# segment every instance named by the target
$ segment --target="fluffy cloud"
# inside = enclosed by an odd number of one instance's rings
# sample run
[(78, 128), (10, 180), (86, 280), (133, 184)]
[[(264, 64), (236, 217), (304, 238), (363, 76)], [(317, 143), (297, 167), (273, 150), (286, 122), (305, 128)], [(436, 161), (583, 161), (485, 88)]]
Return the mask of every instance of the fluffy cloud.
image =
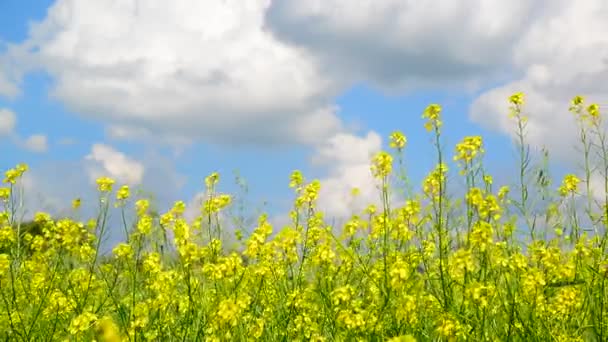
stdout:
[(94, 180), (102, 176), (108, 176), (113, 178), (120, 183), (133, 185), (141, 183), (144, 175), (144, 168), (143, 164), (126, 156), (124, 153), (117, 151), (111, 147), (103, 144), (94, 144), (89, 155), (84, 158), (89, 162), (88, 173), (91, 180)]
[[(10, 64), (11, 59), (9, 54), (4, 56), (0, 54), (0, 96), (4, 96), (9, 98), (13, 98), (19, 94), (18, 82), (16, 82), (14, 72), (10, 73), (11, 70), (15, 71), (14, 65)], [(0, 40), (0, 51), (3, 50), (2, 42)]]
[(4, 136), (12, 134), (16, 125), (16, 120), (17, 122), (16, 116), (14, 112), (8, 109), (0, 109), (0, 136)]
[(75, 112), (115, 125), (113, 132), (119, 136), (137, 135), (144, 131), (169, 140), (176, 138), (203, 138), (207, 141), (228, 144), (310, 143), (331, 135), (342, 126), (330, 101), (339, 91), (332, 82), (319, 72), (315, 62), (306, 52), (279, 41), (264, 29), (264, 13), (271, 0), (239, 1), (185, 1), (173, 2), (125, 1), (86, 2), (71, 0), (58, 0), (49, 10), (45, 20), (32, 26), (29, 39), (20, 45), (11, 47), (7, 55), (18, 56), (31, 67), (41, 68), (51, 74), (55, 81), (52, 94)]
[(48, 149), (48, 140), (46, 136), (41, 134), (34, 134), (27, 138), (23, 143), (24, 147), (29, 150), (33, 152), (39, 153), (46, 152)]
[[(381, 149), (382, 139), (377, 133), (373, 131), (362, 137), (350, 134), (339, 134), (329, 139), (318, 147), (312, 163), (325, 166), (327, 170), (327, 176), (321, 179), (321, 190), (319, 194), (319, 207), (327, 214), (328, 218), (337, 218), (342, 219), (347, 217), (351, 214), (359, 211), (369, 204), (378, 202), (380, 198), (379, 191), (376, 187), (377, 181), (372, 177), (370, 169), (370, 162), (374, 154)], [(359, 194), (354, 198), (351, 193), (352, 188), (359, 188)]]
[(356, 5), (347, 0), (278, 0), (273, 2), (267, 14), (269, 26), (277, 37), (306, 49), (323, 61), (324, 70), (336, 78), (351, 82), (369, 82), (388, 90), (405, 90), (427, 86), (439, 86), (454, 85), (461, 88), (464, 81), (471, 85), (503, 75), (508, 70), (514, 44), (525, 30), (537, 9), (544, 5), (545, 1), (535, 2), (520, 0), (507, 2), (503, 1), (470, 0), (422, 2), (395, 0), (374, 0), (358, 1)]
[(546, 145), (561, 159), (569, 161), (576, 157), (572, 147), (578, 140), (577, 136), (578, 132), (572, 115), (568, 112), (569, 102), (574, 95), (585, 95), (589, 102), (598, 102), (603, 105), (605, 114), (608, 107), (608, 40), (608, 23), (605, 19), (608, 14), (608, 3), (600, 0), (591, 0), (578, 3), (562, 1), (557, 1), (536, 17), (529, 28), (514, 47), (513, 54), (513, 63), (515, 68), (520, 71), (517, 78), (513, 81), (485, 92), (478, 97), (471, 106), (470, 116), (473, 120), (493, 129), (513, 134), (513, 126), (507, 116), (507, 98), (512, 92), (523, 91), (527, 96), (526, 113), (529, 117), (529, 141), (537, 146)]

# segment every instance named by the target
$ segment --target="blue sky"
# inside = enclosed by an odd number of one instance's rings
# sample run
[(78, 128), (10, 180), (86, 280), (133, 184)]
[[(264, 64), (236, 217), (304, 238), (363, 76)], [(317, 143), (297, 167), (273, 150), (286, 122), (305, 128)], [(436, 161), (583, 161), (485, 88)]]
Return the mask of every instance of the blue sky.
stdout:
[[(388, 0), (379, 0), (372, 15), (366, 2), (355, 4), (341, 0), (328, 1), (312, 6), (312, 2), (255, 0), (246, 9), (240, 1), (179, 2), (155, 6), (145, 1), (80, 3), (76, 1), (4, 0), (0, 2), (0, 109), (14, 113), (17, 123), (0, 138), (1, 168), (5, 170), (22, 161), (31, 166), (30, 193), (44, 196), (56, 208), (69, 205), (72, 196), (92, 194), (92, 176), (105, 173), (156, 193), (162, 206), (180, 198), (190, 203), (203, 189), (203, 177), (216, 170), (223, 176), (221, 191), (236, 192), (232, 172), (237, 169), (249, 184), (249, 199), (255, 207), (268, 200), (267, 210), (278, 216), (287, 209), (292, 196), (287, 186), (291, 170), (302, 169), (307, 177), (327, 180), (326, 204), (330, 213), (342, 215), (339, 203), (347, 188), (335, 185), (337, 179), (355, 185), (366, 180), (362, 167), (372, 151), (387, 147), (387, 136), (395, 129), (403, 131), (408, 138), (407, 163), (411, 177), (417, 184), (432, 167), (434, 155), (420, 115), (428, 103), (442, 104), (446, 150), (451, 156), (455, 144), (466, 135), (484, 135), (487, 167), (504, 183), (515, 165), (506, 97), (517, 90), (527, 93), (530, 122), (530, 138), (535, 147), (548, 146), (555, 158), (557, 175), (574, 164), (575, 155), (569, 148), (576, 137), (567, 109), (569, 98), (580, 93), (598, 101), (608, 98), (608, 89), (600, 76), (608, 74), (608, 34), (607, 26), (598, 13), (608, 10), (604, 1), (589, 1), (576, 7), (570, 3), (541, 1), (545, 6), (524, 2), (474, 1), (436, 2), (437, 8)], [(353, 142), (348, 148), (332, 146), (332, 141)], [(571, 80), (584, 79), (579, 90)], [(428, 17), (440, 9), (444, 15)], [(581, 24), (567, 29), (572, 20)]]

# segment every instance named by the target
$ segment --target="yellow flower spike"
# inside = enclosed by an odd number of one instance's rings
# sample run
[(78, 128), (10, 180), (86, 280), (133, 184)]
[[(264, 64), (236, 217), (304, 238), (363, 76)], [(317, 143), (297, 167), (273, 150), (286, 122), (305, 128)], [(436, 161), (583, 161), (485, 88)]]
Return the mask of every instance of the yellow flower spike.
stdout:
[(2, 277), (6, 274), (10, 267), (10, 261), (11, 263), (10, 256), (7, 254), (4, 253), (0, 254), (0, 277)]
[(391, 155), (386, 152), (382, 151), (378, 153), (373, 159), (373, 163), (371, 167), (372, 174), (377, 178), (382, 178), (386, 177), (391, 173), (392, 169), (392, 162), (393, 160)]
[(147, 213), (149, 206), (150, 205), (148, 200), (146, 199), (141, 199), (137, 201), (136, 202), (135, 204), (137, 215), (141, 217), (142, 216), (146, 213)]
[(3, 181), (5, 183), (15, 184), (17, 179), (19, 176), (19, 174), (17, 170), (15, 169), (10, 169), (5, 172), (5, 177)]
[(492, 185), (493, 183), (493, 179), (491, 175), (484, 175), (483, 178), (484, 182), (489, 185)]
[(93, 326), (97, 319), (96, 315), (90, 312), (85, 312), (74, 318), (71, 322), (69, 330), (70, 334), (75, 335), (86, 331)]
[(115, 182), (114, 180), (108, 177), (101, 177), (96, 180), (99, 192), (108, 192), (112, 191), (112, 187)]
[(175, 202), (173, 207), (172, 210), (175, 216), (180, 216), (185, 212), (186, 206), (185, 202), (184, 202), (180, 200)]
[(99, 337), (101, 342), (120, 342), (121, 339), (118, 327), (114, 322), (109, 316), (105, 316), (97, 322), (96, 325), (96, 331)]
[(572, 99), (571, 103), (573, 107), (576, 106), (582, 105), (584, 102), (584, 97), (579, 95), (577, 95)]
[(430, 104), (424, 111), (422, 117), (428, 119), (424, 126), (427, 131), (431, 131), (433, 128), (437, 129), (442, 126), (442, 122), (440, 116), (442, 109), (440, 105), (436, 104)]
[(578, 189), (578, 185), (581, 181), (577, 176), (572, 174), (569, 174), (564, 177), (562, 184), (559, 189), (559, 192), (562, 197), (569, 195), (567, 194), (572, 194), (576, 193)]
[(0, 200), (5, 201), (7, 201), (9, 198), (11, 193), (11, 189), (8, 187), (1, 187), (0, 190)]
[(514, 105), (519, 106), (523, 105), (524, 101), (524, 94), (521, 92), (519, 92), (514, 94), (509, 97), (509, 102)]
[(587, 112), (594, 120), (600, 117), (599, 105), (594, 103), (594, 104), (589, 105), (587, 109)]
[(394, 131), (390, 136), (390, 141), (389, 145), (390, 147), (398, 150), (402, 150), (405, 146), (407, 142), (407, 139), (404, 134), (398, 131)]
[(289, 186), (291, 188), (297, 188), (301, 187), (304, 182), (304, 178), (302, 172), (298, 170), (294, 170), (296, 171), (293, 171), (290, 177), (290, 181)]
[(117, 200), (122, 201), (123, 201), (129, 198), (130, 196), (130, 191), (128, 186), (127, 185), (123, 185), (117, 192), (116, 197)]
[(210, 189), (214, 186), (219, 182), (219, 177), (220, 177), (219, 173), (215, 172), (213, 172), (213, 173), (206, 177), (205, 179), (205, 183), (207, 188)]
[(454, 161), (461, 161), (467, 164), (471, 162), (477, 155), (485, 152), (483, 148), (482, 137), (480, 136), (471, 136), (463, 138), (460, 143), (456, 145), (456, 154), (454, 157)]

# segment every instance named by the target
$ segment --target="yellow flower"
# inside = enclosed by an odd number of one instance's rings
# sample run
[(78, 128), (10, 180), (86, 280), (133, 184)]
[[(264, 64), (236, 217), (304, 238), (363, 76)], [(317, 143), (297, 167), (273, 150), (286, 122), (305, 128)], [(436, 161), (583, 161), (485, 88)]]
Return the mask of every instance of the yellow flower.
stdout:
[(128, 199), (130, 195), (129, 187), (127, 185), (123, 185), (117, 192), (116, 197), (116, 199), (120, 201)]
[(387, 152), (381, 151), (373, 159), (373, 163), (371, 167), (372, 174), (377, 178), (382, 178), (387, 177), (391, 173), (392, 169), (392, 162), (393, 160), (391, 155)]
[(70, 334), (75, 335), (79, 333), (87, 331), (93, 324), (97, 319), (96, 315), (89, 312), (85, 312), (80, 315), (76, 317), (71, 321), (69, 330)]
[(441, 127), (442, 123), (440, 115), (442, 109), (440, 105), (436, 104), (430, 104), (424, 111), (422, 117), (428, 119), (424, 126), (430, 132), (433, 128), (438, 129)]
[(142, 216), (146, 213), (150, 205), (148, 200), (146, 199), (141, 199), (137, 201), (136, 202), (135, 204), (137, 215), (141, 217)]
[(588, 105), (587, 111), (591, 118), (595, 120), (597, 120), (599, 117), (600, 116), (599, 105), (594, 103), (589, 106)]
[(14, 169), (10, 169), (5, 172), (5, 179), (2, 181), (5, 183), (15, 184), (17, 179), (19, 179), (23, 174), (25, 172), (29, 169), (28, 168), (27, 164), (18, 164)]
[(7, 201), (9, 198), (11, 193), (11, 189), (8, 187), (1, 187), (0, 190), (0, 200)]
[(416, 338), (411, 335), (402, 335), (401, 336), (393, 337), (386, 341), (388, 342), (417, 342)]
[(478, 154), (484, 153), (483, 145), (481, 136), (470, 136), (464, 138), (461, 142), (456, 145), (456, 154), (454, 157), (454, 161), (462, 161), (466, 164), (470, 163)]
[(210, 189), (216, 185), (219, 181), (219, 177), (220, 177), (219, 173), (215, 172), (214, 172), (205, 178), (205, 183), (207, 188)]
[(81, 205), (81, 199), (79, 198), (77, 198), (72, 201), (72, 208), (74, 209), (78, 209)]
[(118, 327), (110, 317), (106, 316), (97, 322), (96, 327), (96, 332), (100, 337), (102, 342), (120, 342), (121, 340)]
[(119, 258), (130, 258), (133, 254), (133, 250), (131, 245), (129, 244), (124, 243), (120, 243), (113, 249), (113, 253)]
[(10, 267), (10, 260), (9, 255), (2, 253), (4, 254), (0, 254), (0, 277), (4, 276), (6, 274)]
[(98, 190), (101, 192), (110, 192), (112, 189), (112, 187), (115, 182), (114, 180), (108, 177), (101, 177), (96, 180), (96, 182), (98, 186)]
[(294, 170), (296, 171), (293, 171), (290, 177), (290, 181), (289, 186), (291, 188), (299, 188), (304, 182), (304, 178), (302, 172), (298, 170)]
[(522, 105), (524, 102), (524, 94), (521, 92), (519, 92), (514, 94), (509, 97), (509, 102), (515, 105)]
[(401, 132), (397, 131), (394, 131), (390, 136), (390, 142), (389, 146), (396, 149), (400, 150), (404, 148), (407, 142), (407, 138)]
[(584, 102), (584, 97), (577, 95), (572, 99), (571, 103), (573, 107), (576, 106), (582, 105)]
[(578, 184), (580, 183), (580, 179), (575, 175), (571, 174), (569, 174), (564, 177), (562, 184), (559, 189), (559, 192), (561, 196), (565, 196), (569, 194), (573, 194), (577, 192), (578, 188)]

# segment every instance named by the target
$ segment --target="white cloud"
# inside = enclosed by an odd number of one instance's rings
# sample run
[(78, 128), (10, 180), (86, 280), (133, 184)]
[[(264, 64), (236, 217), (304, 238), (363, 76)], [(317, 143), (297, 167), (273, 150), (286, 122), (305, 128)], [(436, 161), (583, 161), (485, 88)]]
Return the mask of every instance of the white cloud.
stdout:
[[(23, 57), (31, 67), (39, 67), (51, 74), (55, 81), (52, 94), (74, 111), (119, 127), (137, 128), (135, 132), (150, 131), (157, 136), (188, 138), (203, 138), (207, 141), (230, 144), (310, 143), (331, 135), (342, 126), (330, 101), (340, 90), (319, 71), (314, 60), (305, 52), (277, 40), (264, 27), (264, 13), (271, 0), (237, 1), (199, 1), (195, 0), (174, 2), (122, 1), (88, 2), (69, 0), (58, 0), (49, 10), (46, 19), (32, 26), (29, 39), (20, 45), (10, 49), (9, 55)], [(115, 136), (124, 136), (126, 132), (114, 129)]]
[[(15, 70), (15, 66), (9, 63), (10, 59), (10, 55), (8, 54), (5, 56), (0, 55), (0, 96), (4, 96), (9, 98), (13, 98), (19, 94), (18, 82), (15, 81), (15, 74), (10, 72)], [(0, 40), (0, 51), (3, 47)]]
[(526, 113), (529, 117), (529, 141), (536, 146), (545, 145), (550, 148), (555, 156), (568, 161), (579, 158), (571, 147), (578, 142), (578, 130), (573, 117), (568, 111), (569, 103), (574, 95), (585, 95), (588, 101), (603, 104), (605, 115), (608, 104), (608, 34), (608, 23), (605, 19), (608, 15), (608, 3), (601, 0), (591, 0), (582, 2), (557, 1), (537, 16), (513, 50), (514, 65), (521, 75), (514, 81), (492, 89), (480, 95), (471, 106), (470, 116), (473, 120), (485, 126), (514, 135), (514, 126), (507, 117), (508, 107), (507, 98), (512, 92), (523, 91), (527, 96)]
[(17, 120), (16, 116), (14, 112), (8, 109), (4, 108), (4, 109), (0, 108), (0, 136), (4, 136), (12, 134), (16, 125)]
[(528, 26), (534, 14), (547, 1), (454, 0), (429, 2), (394, 0), (371, 0), (359, 1), (355, 4), (347, 0), (279, 0), (273, 2), (267, 14), (268, 25), (279, 38), (305, 48), (323, 61), (324, 69), (335, 78), (351, 82), (369, 82), (388, 90), (407, 90), (428, 86), (435, 87), (473, 85), (498, 77), (504, 77), (508, 71), (514, 45)]
[(89, 155), (85, 156), (85, 160), (89, 161), (88, 173), (91, 181), (93, 181), (99, 177), (104, 176), (108, 176), (113, 178), (119, 183), (132, 185), (141, 183), (143, 178), (145, 169), (143, 164), (130, 158), (122, 152), (117, 151), (111, 147), (103, 144), (94, 144)]
[(46, 136), (41, 134), (34, 134), (27, 138), (23, 143), (25, 148), (33, 152), (42, 153), (42, 152), (46, 152), (48, 149), (48, 141)]
[[(376, 186), (377, 182), (372, 176), (370, 169), (370, 165), (373, 155), (381, 149), (382, 139), (377, 133), (373, 131), (362, 137), (350, 134), (339, 134), (329, 139), (324, 143), (317, 147), (316, 153), (313, 157), (313, 163), (327, 166), (327, 176), (321, 179), (321, 190), (319, 194), (319, 208), (330, 218), (343, 219), (361, 210), (368, 205), (379, 201), (380, 193)], [(354, 188), (358, 188), (360, 192), (358, 196), (353, 197), (350, 191)]]

